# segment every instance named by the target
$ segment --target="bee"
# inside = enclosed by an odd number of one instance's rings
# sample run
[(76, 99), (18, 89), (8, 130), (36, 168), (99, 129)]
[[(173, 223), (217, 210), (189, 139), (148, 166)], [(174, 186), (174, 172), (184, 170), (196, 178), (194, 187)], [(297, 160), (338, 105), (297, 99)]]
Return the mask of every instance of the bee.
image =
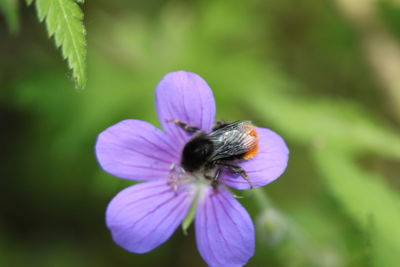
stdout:
[[(246, 180), (252, 189), (252, 185), (245, 170), (239, 166), (234, 164), (235, 162), (248, 160), (253, 158), (257, 155), (259, 148), (259, 141), (255, 126), (249, 121), (242, 120), (231, 123), (227, 123), (223, 121), (218, 121), (209, 134), (194, 126), (189, 125), (184, 122), (177, 120), (168, 120), (168, 122), (173, 122), (187, 132), (194, 134), (192, 138), (187, 142), (183, 148), (180, 164), (184, 171), (189, 173), (202, 172), (206, 178), (211, 180), (215, 190), (219, 182), (220, 174), (224, 168), (234, 174), (239, 174)], [(209, 172), (215, 170), (214, 175), (209, 175)]]

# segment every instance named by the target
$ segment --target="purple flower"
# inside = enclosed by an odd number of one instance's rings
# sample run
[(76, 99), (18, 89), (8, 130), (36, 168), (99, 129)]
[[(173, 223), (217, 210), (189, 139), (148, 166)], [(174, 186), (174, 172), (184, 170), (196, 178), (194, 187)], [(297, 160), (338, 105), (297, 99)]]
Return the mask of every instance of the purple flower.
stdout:
[[(206, 82), (196, 74), (184, 71), (166, 74), (156, 89), (156, 106), (159, 120), (164, 130), (160, 130), (146, 122), (137, 120), (124, 120), (104, 130), (98, 137), (96, 145), (96, 157), (104, 170), (117, 177), (145, 182), (128, 187), (117, 194), (108, 206), (106, 213), (106, 223), (115, 242), (126, 250), (136, 253), (146, 253), (165, 242), (182, 222), (187, 214), (192, 204), (196, 200), (195, 230), (198, 248), (203, 259), (211, 266), (242, 266), (253, 256), (255, 243), (254, 226), (248, 213), (223, 185), (238, 189), (249, 189), (249, 183), (240, 176), (225, 172), (221, 173), (220, 184), (214, 189), (201, 173), (184, 173), (179, 165), (183, 147), (193, 135), (186, 132), (173, 123), (167, 121), (173, 119), (182, 121), (197, 127), (206, 133), (211, 131), (215, 117), (215, 104), (212, 92)], [(263, 186), (277, 179), (285, 170), (288, 159), (288, 149), (282, 138), (273, 131), (263, 128), (256, 128), (259, 138), (259, 153), (252, 159), (238, 163), (247, 173), (251, 182), (254, 187)]]

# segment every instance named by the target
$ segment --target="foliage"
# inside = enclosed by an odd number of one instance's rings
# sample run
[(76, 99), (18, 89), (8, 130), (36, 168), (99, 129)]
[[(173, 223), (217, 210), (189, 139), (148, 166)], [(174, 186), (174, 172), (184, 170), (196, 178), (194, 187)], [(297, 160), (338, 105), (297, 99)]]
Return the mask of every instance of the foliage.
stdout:
[[(249, 119), (258, 125), (273, 129), (286, 139), (291, 152), (288, 170), (280, 179), (257, 192), (269, 194), (269, 202), (256, 207), (253, 196), (244, 195), (243, 201), (259, 227), (266, 227), (264, 232), (257, 229), (257, 253), (248, 266), (396, 266), (400, 249), (399, 219), (400, 126), (387, 106), (387, 96), (365, 57), (356, 27), (328, 2), (307, 0), (302, 2), (301, 10), (290, 1), (190, 1), (145, 2), (121, 0), (112, 2), (99, 0), (85, 7), (85, 15), (91, 19), (88, 25), (90, 48), (88, 90), (77, 93), (71, 89), (63, 66), (40, 37), (40, 30), (33, 25), (23, 41), (1, 36), (3, 45), (15, 46), (14, 54), (2, 49), (0, 66), (2, 87), (0, 103), (8, 119), (4, 120), (2, 170), (2, 187), (1, 202), (8, 203), (0, 227), (0, 248), (7, 248), (6, 257), (0, 257), (0, 265), (28, 265), (33, 258), (38, 265), (88, 266), (129, 265), (158, 266), (160, 262), (173, 266), (203, 265), (195, 249), (193, 230), (190, 226), (186, 237), (179, 230), (171, 242), (146, 255), (132, 255), (121, 250), (113, 244), (103, 223), (104, 210), (112, 195), (132, 182), (118, 180), (100, 171), (93, 155), (93, 145), (99, 131), (127, 117), (158, 123), (154, 109), (154, 88), (163, 74), (179, 69), (194, 71), (203, 76), (214, 90), (218, 108), (217, 118), (226, 120)], [(64, 20), (55, 16), (61, 6), (50, 8), (49, 0), (33, 1), (38, 11), (39, 18), (45, 22), (49, 32), (63, 48), (67, 43), (67, 58), (76, 62), (84, 52), (75, 52)], [(83, 41), (80, 9), (76, 2), (59, 2), (73, 6), (68, 20)], [(399, 11), (392, 4), (384, 6), (383, 18), (394, 33), (400, 31), (394, 16)], [(269, 224), (262, 220), (264, 214), (274, 215), (276, 220)], [(63, 25), (61, 34), (55, 24)], [(22, 23), (33, 23), (28, 17)], [(28, 227), (20, 221), (29, 221)]]
[(398, 257), (400, 250), (400, 228), (396, 226), (400, 220), (400, 195), (383, 180), (378, 174), (361, 170), (346, 153), (341, 152), (332, 147), (316, 149), (314, 154), (314, 158), (327, 182), (334, 195), (343, 206), (345, 210), (355, 221), (364, 230), (365, 234), (369, 235), (371, 247), (372, 259), (375, 259), (374, 266), (396, 266), (398, 263)]
[(0, 9), (7, 21), (9, 28), (10, 32), (15, 34), (19, 29), (19, 20), (18, 5), (18, 1), (16, 0), (0, 0)]
[[(85, 2), (82, 0), (78, 0), (74, 2), (74, 0), (36, 0), (35, 4), (40, 22), (45, 21), (49, 37), (54, 36), (55, 42), (57, 47), (61, 47), (63, 58), (67, 59), (69, 67), (72, 69), (73, 77), (78, 88), (84, 88), (86, 83), (86, 42), (85, 38), (86, 32), (82, 22), (83, 14), (80, 8), (75, 2), (81, 3)], [(27, 0), (27, 4), (31, 4), (33, 0)]]

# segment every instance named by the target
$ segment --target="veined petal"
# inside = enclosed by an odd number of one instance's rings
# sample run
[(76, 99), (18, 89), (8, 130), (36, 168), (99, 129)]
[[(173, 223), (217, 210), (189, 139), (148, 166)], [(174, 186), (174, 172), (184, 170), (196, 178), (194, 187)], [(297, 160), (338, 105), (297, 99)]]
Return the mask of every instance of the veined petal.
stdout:
[(135, 120), (124, 120), (104, 130), (98, 137), (95, 148), (97, 160), (103, 169), (113, 175), (122, 178), (134, 180), (150, 180), (167, 179), (171, 166), (173, 162), (178, 162), (180, 152), (174, 141), (165, 133), (148, 123), (143, 121)]
[[(257, 132), (259, 136), (259, 153), (252, 159), (238, 163), (247, 173), (252, 184), (255, 187), (263, 186), (277, 179), (284, 171), (287, 165), (289, 155), (289, 151), (285, 142), (279, 135), (271, 130), (264, 128), (257, 128)], [(225, 170), (221, 176), (221, 182), (232, 188), (239, 189), (249, 189), (249, 184), (244, 178), (239, 175), (235, 175)]]
[(165, 242), (173, 233), (182, 221), (187, 213), (193, 198), (193, 194), (190, 187), (186, 185), (179, 186), (177, 191), (173, 191), (166, 181), (156, 181), (154, 182), (146, 182), (129, 187), (123, 190), (114, 197), (108, 206), (106, 213), (106, 223), (111, 232), (114, 241), (123, 248), (131, 252), (138, 253), (145, 253), (155, 248)]
[(199, 203), (196, 211), (195, 224), (196, 237), (197, 245), (201, 255), (210, 267), (229, 267), (242, 266), (254, 255), (255, 239), (254, 227), (251, 218), (241, 204), (225, 189), (220, 186), (218, 192), (214, 192), (213, 188), (210, 187), (203, 196)]
[(158, 116), (164, 130), (177, 139), (181, 145), (189, 139), (191, 135), (185, 132), (172, 122), (167, 122), (167, 120), (180, 120), (190, 125), (195, 126), (206, 132), (211, 131), (215, 117), (215, 103), (212, 91), (206, 82), (199, 75), (186, 71), (177, 71), (165, 75), (156, 88), (156, 105)]

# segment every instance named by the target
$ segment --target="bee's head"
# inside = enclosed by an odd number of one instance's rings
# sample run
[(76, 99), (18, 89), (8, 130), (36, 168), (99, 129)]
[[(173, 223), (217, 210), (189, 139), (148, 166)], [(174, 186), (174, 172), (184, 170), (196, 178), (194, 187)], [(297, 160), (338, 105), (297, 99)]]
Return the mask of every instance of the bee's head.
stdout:
[(187, 143), (184, 147), (181, 160), (181, 165), (183, 169), (189, 172), (193, 172), (201, 169), (205, 164), (213, 152), (214, 148), (213, 144), (204, 134), (199, 136), (195, 137)]

